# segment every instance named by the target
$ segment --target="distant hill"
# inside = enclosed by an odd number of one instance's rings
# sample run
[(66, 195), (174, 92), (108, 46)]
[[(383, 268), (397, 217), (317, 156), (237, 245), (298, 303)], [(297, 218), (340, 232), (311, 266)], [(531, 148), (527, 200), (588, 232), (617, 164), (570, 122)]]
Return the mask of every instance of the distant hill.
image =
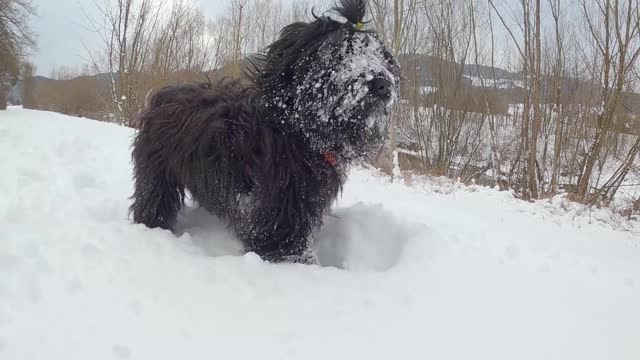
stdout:
[[(497, 93), (505, 104), (522, 103), (524, 98), (524, 78), (522, 74), (497, 67), (481, 65), (465, 64), (462, 69), (463, 75), (463, 85), (469, 89), (491, 88), (495, 88)], [(417, 82), (423, 93), (427, 94), (438, 89), (436, 84), (455, 80), (461, 65), (426, 54), (400, 54), (398, 58), (408, 83)], [(564, 78), (561, 83), (561, 89), (564, 103), (581, 103), (591, 98), (588, 105), (593, 106), (599, 103), (598, 99), (600, 90), (598, 85), (583, 80), (572, 78)], [(640, 113), (640, 94), (632, 93), (626, 93), (622, 104), (628, 112)], [(19, 80), (9, 92), (8, 99), (12, 104), (22, 104), (22, 97), (23, 81)], [(112, 76), (108, 73), (101, 73), (96, 75), (80, 77), (95, 80), (97, 85), (100, 89), (108, 89)], [(551, 99), (555, 90), (552, 85), (543, 81), (543, 98)], [(36, 87), (48, 82), (66, 81), (68, 80), (56, 80), (41, 76), (35, 76), (34, 81)]]
[[(407, 69), (405, 75), (410, 79), (419, 79), (422, 85), (426, 86), (433, 85), (437, 77), (446, 76), (455, 77), (460, 69), (460, 65), (453, 62), (448, 61), (426, 54), (400, 54), (398, 59), (403, 69)], [(476, 79), (493, 79), (494, 77), (504, 82), (510, 82), (515, 83), (523, 80), (520, 74), (496, 67), (466, 64), (462, 68), (462, 73), (467, 84), (474, 84)]]
[[(8, 94), (8, 101), (13, 104), (19, 105), (23, 103), (22, 94), (23, 96), (24, 80), (18, 80), (14, 86), (10, 90)], [(108, 73), (101, 73), (96, 75), (88, 76), (80, 76), (73, 79), (94, 79), (98, 85), (99, 89), (109, 85), (111, 81), (111, 75)], [(70, 80), (57, 80), (53, 79), (43, 76), (35, 76), (33, 79), (34, 85), (36, 88), (40, 87), (44, 84), (52, 82), (64, 82)], [(114, 74), (116, 78), (117, 80), (117, 74)]]
[[(499, 68), (481, 65), (465, 64), (462, 68), (462, 85), (468, 89), (491, 88), (496, 90), (497, 94), (506, 103), (524, 103), (524, 77), (522, 73), (514, 72)], [(449, 79), (453, 83), (458, 77), (461, 65), (425, 54), (398, 55), (399, 62), (405, 73), (406, 80), (410, 85), (416, 82), (422, 93), (426, 95), (437, 90), (437, 84), (447, 83)], [(594, 106), (600, 103), (600, 86), (591, 82), (569, 77), (561, 79), (560, 88), (563, 103), (580, 103)], [(640, 113), (640, 94), (628, 92), (624, 94), (622, 105), (627, 112)], [(543, 79), (543, 98), (551, 102), (555, 93), (555, 85)]]
[[(22, 96), (23, 92), (24, 84), (23, 80), (18, 80), (14, 86), (9, 89), (7, 100), (11, 103), (17, 105), (22, 105)], [(38, 84), (38, 83), (49, 81), (53, 80), (43, 76), (37, 76), (33, 78), (34, 83)]]

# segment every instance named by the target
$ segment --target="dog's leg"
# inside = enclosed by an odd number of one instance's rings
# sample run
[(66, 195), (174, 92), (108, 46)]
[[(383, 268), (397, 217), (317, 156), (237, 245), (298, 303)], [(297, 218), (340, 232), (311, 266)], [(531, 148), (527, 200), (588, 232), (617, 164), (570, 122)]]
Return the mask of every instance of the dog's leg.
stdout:
[[(254, 198), (248, 212), (242, 215), (243, 218), (233, 222), (241, 226), (236, 229), (244, 243), (246, 250), (254, 252), (265, 260), (273, 262), (292, 262), (312, 264), (319, 264), (313, 249), (312, 229), (321, 224), (324, 213), (335, 197), (337, 186), (314, 196), (307, 192), (305, 196), (300, 196), (303, 184), (291, 184), (286, 188), (280, 188), (276, 197), (267, 191), (262, 197)], [(272, 200), (264, 200), (265, 197)]]
[(284, 212), (284, 208), (276, 209), (264, 205), (258, 206), (254, 203), (250, 210), (241, 213), (232, 222), (239, 237), (242, 241), (247, 252), (254, 252), (264, 260), (274, 262), (318, 263), (312, 251), (313, 247), (309, 222), (302, 218), (289, 218)]
[(133, 215), (134, 222), (144, 224), (151, 228), (159, 227), (165, 229), (170, 229), (175, 225), (175, 221), (178, 213), (183, 204), (184, 198), (184, 189), (178, 182), (178, 181), (161, 168), (157, 168), (146, 163), (144, 159), (136, 159), (135, 168), (135, 191), (132, 197), (134, 201), (131, 207)]

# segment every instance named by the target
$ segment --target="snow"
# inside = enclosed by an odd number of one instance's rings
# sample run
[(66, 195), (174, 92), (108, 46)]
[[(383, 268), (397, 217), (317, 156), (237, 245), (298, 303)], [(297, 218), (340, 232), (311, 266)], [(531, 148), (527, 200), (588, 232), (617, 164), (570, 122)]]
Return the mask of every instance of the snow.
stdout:
[(434, 86), (427, 85), (425, 86), (420, 86), (419, 89), (420, 94), (425, 95), (427, 95), (438, 91), (438, 88)]
[(473, 87), (482, 87), (502, 89), (524, 89), (524, 81), (519, 79), (518, 80), (508, 79), (494, 79), (490, 77), (486, 78), (483, 78), (475, 76), (468, 76), (468, 75), (464, 77), (472, 82)]
[(393, 166), (392, 173), (394, 177), (401, 177), (402, 175), (400, 168), (399, 156), (399, 152), (396, 148), (393, 152)]
[(0, 315), (0, 359), (270, 359), (640, 359), (640, 231), (636, 225), (612, 222), (615, 216), (606, 210), (580, 208), (559, 198), (531, 204), (517, 200), (510, 193), (435, 179), (392, 181), (369, 169), (355, 168), (327, 226), (316, 233), (318, 253), (325, 267), (266, 263), (253, 254), (243, 255), (236, 239), (219, 221), (200, 209), (189, 209), (182, 214), (178, 234), (131, 224), (126, 213), (132, 191), (130, 153), (131, 131), (122, 127), (50, 113), (11, 108), (0, 114)]

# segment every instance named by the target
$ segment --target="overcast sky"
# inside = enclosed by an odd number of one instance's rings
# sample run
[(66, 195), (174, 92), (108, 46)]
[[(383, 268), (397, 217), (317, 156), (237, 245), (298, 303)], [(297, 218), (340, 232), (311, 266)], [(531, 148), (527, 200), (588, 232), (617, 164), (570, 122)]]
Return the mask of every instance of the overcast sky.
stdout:
[[(82, 42), (91, 44), (97, 42), (96, 35), (87, 30), (88, 21), (82, 10), (90, 14), (95, 14), (96, 10), (95, 2), (102, 3), (103, 0), (34, 0), (34, 4), (37, 8), (38, 16), (32, 19), (33, 30), (37, 33), (38, 47), (33, 55), (33, 61), (37, 67), (36, 71), (38, 75), (48, 76), (54, 68), (61, 66), (79, 67), (86, 62), (86, 54)], [(215, 16), (224, 9), (229, 0), (192, 0), (199, 3), (209, 16)]]

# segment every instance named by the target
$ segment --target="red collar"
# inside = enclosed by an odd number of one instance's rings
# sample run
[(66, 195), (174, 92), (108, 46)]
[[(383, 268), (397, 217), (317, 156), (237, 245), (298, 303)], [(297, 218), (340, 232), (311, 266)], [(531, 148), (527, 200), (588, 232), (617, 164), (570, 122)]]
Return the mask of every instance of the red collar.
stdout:
[(325, 161), (329, 164), (334, 167), (338, 164), (337, 157), (335, 153), (329, 150), (323, 152), (323, 154)]

